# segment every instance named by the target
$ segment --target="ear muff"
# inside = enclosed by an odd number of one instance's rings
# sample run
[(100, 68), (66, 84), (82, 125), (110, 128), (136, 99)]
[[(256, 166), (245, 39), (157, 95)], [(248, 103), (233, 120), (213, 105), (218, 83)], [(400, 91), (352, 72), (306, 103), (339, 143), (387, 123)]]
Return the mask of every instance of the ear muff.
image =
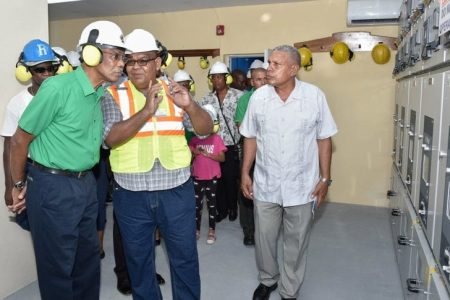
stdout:
[(185, 67), (185, 58), (181, 56), (178, 59), (177, 65), (180, 70), (183, 70)]
[(163, 69), (167, 68), (170, 64), (172, 60), (172, 56), (168, 51), (166, 47), (158, 40), (156, 40), (156, 44), (159, 49), (159, 57), (161, 57), (161, 68)]
[(216, 133), (219, 132), (220, 127), (220, 123), (219, 120), (215, 120), (213, 123), (213, 128), (212, 133)]
[(190, 75), (191, 82), (190, 83), (190, 87), (189, 91), (193, 94), (195, 93), (195, 82), (192, 76)]
[(60, 64), (56, 72), (56, 74), (60, 74), (67, 73), (73, 71), (73, 69), (71, 65), (68, 60), (68, 59), (65, 55), (61, 55), (54, 51), (53, 51), (56, 57), (57, 57)]
[(98, 29), (92, 29), (89, 34), (88, 40), (87, 43), (82, 46), (81, 55), (83, 62), (87, 65), (91, 67), (94, 67), (98, 65), (102, 62), (103, 55), (101, 49), (95, 44), (97, 39), (99, 35), (99, 33)]
[(23, 64), (23, 57), (24, 53), (22, 51), (21, 53), (16, 64), (15, 73), (16, 78), (21, 82), (25, 82), (29, 81), (32, 77), (32, 75), (28, 68), (28, 67)]
[(212, 89), (213, 85), (212, 83), (210, 71), (212, 70), (208, 70), (207, 81), (208, 81), (208, 85), (209, 89)]
[(342, 64), (353, 59), (354, 55), (352, 51), (349, 48), (344, 42), (336, 42), (332, 47), (331, 52), (330, 50), (330, 55), (333, 61), (337, 64)]
[(301, 59), (301, 67), (303, 67), (306, 71), (310, 71), (312, 69), (313, 63), (312, 53), (306, 45), (303, 45), (302, 47), (298, 49)]
[(227, 85), (231, 85), (233, 81), (233, 78), (231, 74), (226, 74), (225, 79), (226, 77), (226, 83)]
[(202, 56), (201, 58), (200, 56), (200, 64), (199, 62), (201, 69), (207, 69), (209, 66), (209, 61), (206, 56)]

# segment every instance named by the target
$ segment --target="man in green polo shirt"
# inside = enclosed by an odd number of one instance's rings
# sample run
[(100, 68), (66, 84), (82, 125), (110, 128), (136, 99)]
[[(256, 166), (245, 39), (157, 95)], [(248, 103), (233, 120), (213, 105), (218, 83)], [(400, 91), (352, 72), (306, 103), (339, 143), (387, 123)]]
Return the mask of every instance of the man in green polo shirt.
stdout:
[[(250, 98), (256, 89), (266, 84), (266, 69), (262, 61), (256, 59), (252, 63), (249, 69), (250, 69), (251, 81), (252, 89), (240, 97), (237, 106), (235, 117), (235, 121), (238, 127), (239, 127), (245, 115)], [(253, 205), (253, 201), (244, 197), (241, 192), (239, 195), (239, 212), (240, 222), (244, 235), (243, 244), (246, 246), (252, 246), (255, 244), (254, 235), (255, 228), (254, 224)]]
[[(108, 21), (98, 21), (88, 25), (82, 32), (78, 46), (83, 62), (80, 68), (73, 72), (50, 78), (45, 81), (19, 120), (19, 126), (11, 141), (11, 172), (14, 185), (12, 194), (13, 203), (9, 208), (12, 212), (21, 213), (26, 207), (34, 246), (41, 299), (94, 299), (99, 299), (100, 272), (99, 245), (96, 230), (96, 222), (98, 207), (95, 178), (90, 170), (99, 160), (99, 151), (102, 140), (103, 119), (100, 102), (104, 92), (102, 83), (118, 81), (125, 63), (125, 48), (122, 31), (116, 24)], [(28, 163), (28, 172), (25, 173), (28, 151), (31, 159)]]

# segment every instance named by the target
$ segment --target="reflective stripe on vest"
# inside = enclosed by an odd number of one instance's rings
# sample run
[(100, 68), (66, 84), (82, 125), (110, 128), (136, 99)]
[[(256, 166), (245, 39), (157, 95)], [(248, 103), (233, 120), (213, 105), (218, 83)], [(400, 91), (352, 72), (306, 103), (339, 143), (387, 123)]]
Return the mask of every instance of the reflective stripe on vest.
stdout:
[[(156, 112), (154, 117), (150, 118), (139, 131), (136, 136), (138, 137), (145, 136), (149, 136), (155, 134), (156, 131), (158, 135), (184, 135), (185, 133), (184, 128), (182, 124), (184, 111), (174, 104), (172, 97), (170, 96), (168, 88), (165, 82), (160, 81), (164, 89), (165, 93), (162, 91), (157, 95), (163, 97), (163, 101), (161, 102), (160, 106)], [(120, 108), (124, 120), (128, 119), (143, 107), (137, 107), (137, 104), (134, 100), (133, 91), (132, 93), (133, 88), (127, 80), (118, 88), (114, 86), (110, 88), (115, 101)], [(167, 102), (168, 110), (163, 108), (165, 97), (167, 97)]]

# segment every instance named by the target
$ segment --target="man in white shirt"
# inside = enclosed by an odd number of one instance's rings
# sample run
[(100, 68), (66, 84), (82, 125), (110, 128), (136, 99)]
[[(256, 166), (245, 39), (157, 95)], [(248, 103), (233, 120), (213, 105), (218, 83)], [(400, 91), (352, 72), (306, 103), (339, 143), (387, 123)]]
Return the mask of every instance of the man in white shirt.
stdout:
[[(255, 250), (260, 284), (254, 292), (253, 300), (269, 299), (271, 293), (280, 284), (279, 293), (283, 299), (296, 299), (304, 278), (306, 263), (306, 254), (314, 209), (319, 207), (324, 200), (331, 182), (330, 171), (332, 148), (331, 136), (337, 133), (337, 129), (327, 104), (325, 96), (319, 88), (296, 79), (296, 75), (300, 67), (300, 57), (296, 48), (285, 45), (274, 48), (270, 56), (267, 74), (267, 84), (255, 91), (250, 100), (248, 109), (240, 128), (241, 134), (245, 137), (244, 146), (244, 155), (241, 179), (241, 186), (244, 196), (254, 200), (255, 226)], [(277, 256), (277, 241), (281, 231), (283, 258), (282, 266), (278, 267)], [(253, 161), (255, 161), (254, 177), (253, 182), (249, 174)]]
[(5, 111), (3, 126), (0, 134), (4, 137), (4, 149), (3, 156), (5, 180), (5, 202), (8, 206), (12, 204), (12, 194), (11, 192), (13, 185), (10, 172), (10, 143), (11, 137), (16, 131), (20, 117), (38, 90), (45, 79), (55, 75), (59, 66), (59, 62), (49, 44), (39, 39), (33, 39), (25, 45), (17, 63), (16, 72), (16, 77), (22, 81), (31, 81), (31, 85), (17, 94), (9, 101)]

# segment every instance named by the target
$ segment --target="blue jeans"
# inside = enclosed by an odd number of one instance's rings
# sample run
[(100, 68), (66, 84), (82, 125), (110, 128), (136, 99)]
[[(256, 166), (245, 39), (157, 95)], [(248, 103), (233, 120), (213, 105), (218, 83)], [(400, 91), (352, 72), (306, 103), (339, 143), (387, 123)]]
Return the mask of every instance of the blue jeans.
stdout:
[(37, 268), (39, 288), (43, 300), (99, 300), (100, 272), (99, 244), (96, 229), (96, 223), (98, 206), (96, 194), (96, 186), (94, 177), (91, 172), (82, 178), (77, 178), (51, 174), (30, 166), (27, 176), (27, 191), (26, 196), (27, 210), (34, 247)]
[(155, 262), (155, 229), (158, 227), (164, 239), (169, 259), (171, 276), (173, 300), (179, 300), (200, 299), (200, 282), (197, 245), (195, 233), (196, 229), (195, 218), (195, 201), (193, 184), (191, 178), (187, 182), (173, 189), (158, 191), (129, 191), (115, 184), (113, 192), (114, 209), (122, 237), (127, 266), (131, 282), (133, 296), (133, 300), (163, 299), (156, 279)]

